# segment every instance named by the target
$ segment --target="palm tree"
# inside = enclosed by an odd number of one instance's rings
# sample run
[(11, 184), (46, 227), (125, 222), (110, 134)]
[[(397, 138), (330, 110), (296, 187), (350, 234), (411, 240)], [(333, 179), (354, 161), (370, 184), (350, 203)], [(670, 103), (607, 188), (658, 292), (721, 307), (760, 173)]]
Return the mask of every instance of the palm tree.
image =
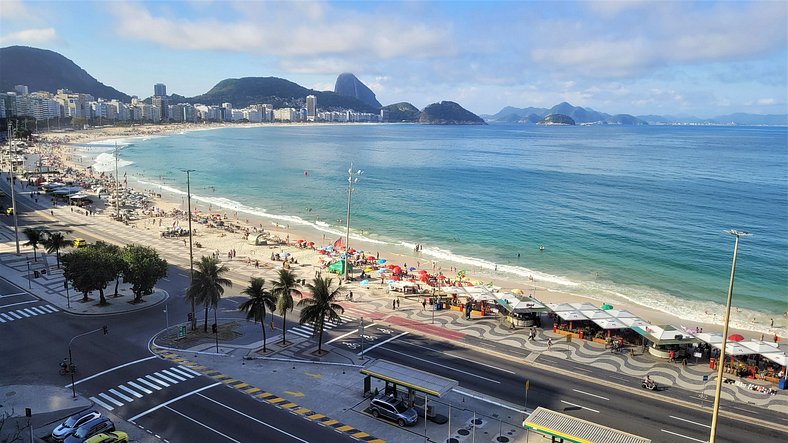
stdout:
[(296, 306), (303, 307), (300, 313), (299, 323), (302, 324), (312, 322), (314, 326), (314, 331), (319, 334), (319, 339), (318, 354), (322, 354), (322, 341), (324, 325), (326, 318), (330, 321), (340, 321), (339, 315), (344, 313), (344, 309), (339, 304), (335, 303), (336, 297), (342, 292), (339, 288), (331, 290), (332, 279), (327, 277), (323, 278), (318, 277), (314, 279), (312, 283), (306, 285), (312, 294), (312, 298), (301, 299)]
[(255, 277), (250, 280), (249, 286), (241, 293), (249, 296), (250, 298), (241, 304), (238, 309), (247, 314), (247, 320), (253, 320), (256, 322), (260, 321), (262, 329), (263, 343), (263, 352), (267, 352), (266, 343), (266, 339), (265, 318), (268, 310), (272, 311), (272, 316), (276, 305), (277, 297), (270, 291), (265, 288), (265, 281), (263, 278)]
[(72, 245), (72, 242), (65, 238), (64, 234), (61, 232), (50, 232), (42, 242), (42, 244), (46, 249), (47, 253), (56, 253), (57, 265), (60, 269), (60, 259), (59, 250), (67, 247)]
[(218, 258), (203, 256), (196, 264), (192, 283), (186, 292), (186, 298), (205, 305), (205, 317), (204, 332), (207, 332), (208, 311), (209, 307), (216, 308), (224, 292), (224, 287), (232, 287), (232, 282), (228, 279), (221, 276), (230, 270), (223, 265), (220, 266)]
[(32, 246), (34, 253), (34, 261), (37, 261), (36, 251), (39, 244), (45, 239), (46, 235), (46, 230), (38, 228), (27, 227), (23, 231), (24, 235), (26, 235), (29, 241), (23, 244), (26, 246)]
[(294, 307), (293, 294), (303, 295), (300, 289), (300, 284), (297, 282), (295, 274), (291, 271), (286, 269), (279, 269), (278, 280), (273, 282), (273, 286), (271, 291), (278, 299), (278, 303), (277, 307), (279, 314), (283, 316), (283, 324), (282, 328), (283, 336), (282, 345), (286, 344), (285, 334), (286, 328), (286, 314), (289, 309), (292, 313)]

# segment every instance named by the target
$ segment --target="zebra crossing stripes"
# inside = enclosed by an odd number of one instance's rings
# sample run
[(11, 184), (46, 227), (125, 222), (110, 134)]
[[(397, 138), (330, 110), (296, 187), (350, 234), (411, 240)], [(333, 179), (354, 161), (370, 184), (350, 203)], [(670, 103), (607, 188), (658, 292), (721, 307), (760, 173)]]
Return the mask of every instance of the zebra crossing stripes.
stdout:
[(51, 305), (41, 305), (26, 308), (22, 308), (12, 311), (0, 312), (0, 323), (6, 323), (11, 321), (18, 320), (35, 316), (54, 313), (60, 310)]
[[(308, 323), (294, 327), (287, 330), (288, 333), (292, 333), (305, 338), (309, 338), (313, 336), (314, 328), (314, 323)], [(328, 331), (334, 328), (356, 320), (352, 317), (340, 316), (340, 320), (338, 322), (330, 321), (326, 321), (324, 330)]]
[(202, 374), (183, 366), (178, 366), (161, 370), (126, 382), (89, 398), (94, 403), (110, 411), (129, 403), (146, 395), (149, 395), (180, 382), (194, 378)]

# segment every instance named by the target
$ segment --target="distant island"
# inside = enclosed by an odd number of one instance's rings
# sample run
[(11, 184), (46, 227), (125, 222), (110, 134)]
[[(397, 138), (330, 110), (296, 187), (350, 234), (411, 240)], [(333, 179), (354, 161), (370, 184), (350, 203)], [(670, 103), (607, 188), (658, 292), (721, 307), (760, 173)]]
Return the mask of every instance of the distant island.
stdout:
[(570, 117), (566, 115), (560, 114), (549, 114), (537, 123), (539, 125), (564, 125), (575, 126), (576, 124), (574, 120)]

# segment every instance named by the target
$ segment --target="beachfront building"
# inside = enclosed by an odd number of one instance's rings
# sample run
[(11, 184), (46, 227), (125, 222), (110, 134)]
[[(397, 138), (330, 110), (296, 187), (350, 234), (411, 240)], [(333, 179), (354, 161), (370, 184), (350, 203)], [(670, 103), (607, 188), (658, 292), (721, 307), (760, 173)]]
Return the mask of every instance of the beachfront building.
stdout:
[(220, 106), (210, 105), (197, 104), (194, 107), (198, 114), (198, 119), (204, 121), (223, 121), (223, 110)]
[(232, 121), (232, 113), (233, 107), (231, 103), (222, 103), (221, 107), (222, 111), (222, 116), (221, 120), (228, 121)]
[(152, 99), (152, 103), (159, 111), (159, 121), (168, 121), (170, 117), (168, 112), (169, 110), (169, 98), (165, 96), (154, 96)]
[(313, 123), (316, 119), (317, 114), (316, 113), (316, 107), (317, 101), (316, 96), (312, 95), (307, 95), (306, 100), (307, 121), (312, 121)]
[(162, 83), (158, 83), (154, 85), (154, 96), (158, 96), (163, 97), (167, 95), (166, 90), (166, 85)]
[(274, 121), (283, 122), (288, 122), (297, 121), (298, 117), (298, 113), (296, 109), (292, 108), (281, 108), (273, 110), (273, 117)]

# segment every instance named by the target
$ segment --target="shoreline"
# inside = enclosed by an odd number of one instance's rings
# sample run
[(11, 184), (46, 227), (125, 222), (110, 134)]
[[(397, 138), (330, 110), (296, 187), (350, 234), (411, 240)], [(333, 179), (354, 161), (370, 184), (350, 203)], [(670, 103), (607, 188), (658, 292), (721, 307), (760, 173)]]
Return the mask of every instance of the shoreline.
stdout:
[[(558, 289), (549, 282), (541, 281), (538, 271), (533, 270), (534, 280), (530, 281), (525, 278), (449, 260), (439, 260), (435, 267), (436, 271), (442, 271), (448, 276), (453, 277), (452, 268), (470, 270), (471, 280), (492, 281), (495, 285), (507, 289), (518, 288), (546, 303), (588, 301), (598, 306), (608, 301), (586, 295), (573, 293), (565, 288)], [(235, 219), (233, 212), (238, 212), (238, 220), (249, 220), (248, 226), (258, 226), (283, 239), (303, 239), (323, 246), (332, 243), (340, 234), (344, 239), (344, 228), (340, 230), (335, 227), (317, 228), (314, 223), (305, 220), (303, 225), (282, 218), (292, 216), (262, 215), (248, 212), (242, 208), (223, 207), (207, 198), (198, 197), (198, 204), (192, 193), (192, 207), (207, 211), (209, 207), (217, 212), (226, 213), (231, 221)], [(695, 310), (703, 320), (689, 320), (624, 298), (617, 299), (611, 300), (617, 309), (625, 309), (654, 324), (671, 324), (676, 326), (701, 327), (705, 330), (721, 330), (722, 311), (725, 307), (712, 302), (696, 302)], [(217, 124), (207, 128), (202, 125), (174, 125), (154, 125), (155, 132), (140, 126), (143, 133), (129, 134), (116, 134), (127, 128), (113, 128), (121, 131), (81, 131), (78, 139), (68, 144), (70, 148), (111, 139), (129, 139), (171, 135), (191, 131), (227, 128), (260, 127), (260, 124), (238, 125)], [(403, 244), (385, 243), (381, 244), (358, 238), (358, 231), (351, 231), (350, 246), (374, 254), (378, 252), (390, 262), (401, 265), (407, 263), (429, 270), (435, 260), (424, 253), (417, 253)], [(758, 313), (766, 316), (771, 315), (775, 318), (775, 328), (769, 328), (768, 324), (754, 323), (746, 318), (754, 311), (742, 310), (742, 312), (732, 312), (732, 328), (755, 339), (764, 334), (767, 341), (775, 333), (782, 337), (786, 336), (785, 318), (780, 313)], [(152, 187), (163, 197), (156, 199), (155, 206), (168, 210), (175, 208), (181, 209), (184, 192), (170, 190), (176, 188), (137, 178), (142, 187)], [(205, 248), (221, 250), (236, 249), (240, 255), (254, 256), (254, 247), (248, 248), (242, 238), (221, 237), (204, 243)], [(313, 253), (312, 259), (300, 253), (303, 249), (292, 246), (278, 248), (283, 252), (291, 252), (301, 263), (303, 259), (317, 266), (317, 254)], [(89, 164), (68, 162), (76, 169), (83, 169)], [(287, 127), (291, 124), (264, 124), (263, 127), (274, 125)], [(704, 311), (699, 307), (704, 304), (713, 307)]]

